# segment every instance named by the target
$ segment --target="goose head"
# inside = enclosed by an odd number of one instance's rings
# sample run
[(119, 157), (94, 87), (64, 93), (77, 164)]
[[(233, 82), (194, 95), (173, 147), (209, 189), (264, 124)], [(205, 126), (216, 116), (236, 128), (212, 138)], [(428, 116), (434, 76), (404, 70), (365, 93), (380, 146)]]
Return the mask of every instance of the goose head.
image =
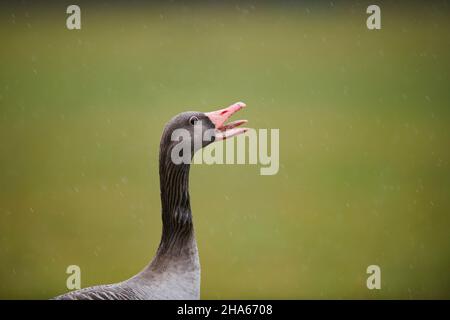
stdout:
[[(216, 141), (224, 140), (231, 137), (245, 133), (249, 128), (238, 127), (247, 122), (247, 120), (237, 120), (232, 122), (226, 123), (232, 115), (246, 106), (244, 102), (238, 102), (217, 111), (207, 112), (190, 111), (181, 113), (172, 118), (166, 125), (163, 132), (161, 140), (160, 151), (160, 155), (171, 155), (172, 161), (176, 163), (174, 158), (182, 159), (183, 163), (189, 163), (195, 152)], [(186, 150), (190, 150), (190, 154), (186, 154)]]

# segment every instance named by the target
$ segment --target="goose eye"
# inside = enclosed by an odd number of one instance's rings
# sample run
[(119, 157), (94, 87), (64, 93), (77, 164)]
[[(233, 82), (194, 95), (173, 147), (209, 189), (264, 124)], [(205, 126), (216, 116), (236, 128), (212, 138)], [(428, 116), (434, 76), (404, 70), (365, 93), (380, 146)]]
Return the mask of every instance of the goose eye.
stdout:
[(196, 116), (192, 116), (189, 121), (191, 125), (195, 125), (199, 120)]

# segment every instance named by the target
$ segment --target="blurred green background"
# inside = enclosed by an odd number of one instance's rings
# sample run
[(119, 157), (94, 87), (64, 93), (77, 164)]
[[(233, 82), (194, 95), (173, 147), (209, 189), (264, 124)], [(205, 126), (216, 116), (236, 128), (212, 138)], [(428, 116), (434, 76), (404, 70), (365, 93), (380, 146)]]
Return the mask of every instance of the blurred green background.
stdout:
[[(66, 291), (66, 267), (74, 263), (82, 268), (82, 287), (124, 280), (141, 270), (151, 260), (159, 242), (161, 228), (157, 161), (159, 138), (165, 122), (177, 113), (188, 110), (212, 111), (242, 99), (249, 107), (235, 118), (249, 119), (251, 128), (280, 128), (280, 170), (276, 176), (261, 176), (256, 165), (196, 165), (191, 170), (191, 199), (202, 268), (202, 298), (402, 298), (450, 298), (450, 172), (449, 168), (450, 72), (450, 7), (444, 2), (419, 4), (408, 2), (381, 6), (382, 30), (372, 32), (366, 28), (366, 8), (372, 2), (274, 3), (236, 2), (225, 5), (214, 2), (155, 4), (104, 2), (96, 5), (81, 1), (82, 30), (69, 32), (65, 27), (67, 0), (49, 5), (0, 5), (0, 298), (46, 299)], [(382, 290), (370, 290), (366, 286), (366, 266), (379, 264), (382, 274)]]

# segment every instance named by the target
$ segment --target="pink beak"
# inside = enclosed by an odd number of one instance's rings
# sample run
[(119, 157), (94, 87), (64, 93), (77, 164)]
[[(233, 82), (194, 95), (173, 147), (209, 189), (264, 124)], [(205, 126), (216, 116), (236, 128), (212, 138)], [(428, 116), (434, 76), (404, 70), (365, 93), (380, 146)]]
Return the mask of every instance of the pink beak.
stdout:
[(249, 128), (236, 128), (239, 126), (247, 122), (247, 120), (239, 120), (235, 121), (225, 124), (225, 123), (232, 115), (246, 106), (246, 104), (242, 102), (237, 102), (226, 108), (219, 110), (211, 112), (205, 113), (211, 121), (215, 126), (216, 130), (215, 140), (217, 141), (224, 140), (231, 137), (247, 132)]

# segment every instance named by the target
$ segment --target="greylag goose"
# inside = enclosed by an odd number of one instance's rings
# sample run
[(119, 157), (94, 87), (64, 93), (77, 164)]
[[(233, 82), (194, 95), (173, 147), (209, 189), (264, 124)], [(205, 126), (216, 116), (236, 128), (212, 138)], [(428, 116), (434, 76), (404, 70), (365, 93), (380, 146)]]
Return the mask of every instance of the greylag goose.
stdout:
[[(196, 112), (185, 112), (177, 115), (168, 122), (163, 131), (160, 144), (159, 165), (161, 207), (162, 219), (162, 235), (160, 243), (154, 258), (140, 273), (125, 281), (114, 284), (94, 286), (74, 291), (55, 297), (56, 300), (98, 300), (161, 299), (200, 299), (200, 266), (197, 245), (194, 232), (189, 193), (189, 178), (190, 162), (195, 152), (213, 142), (225, 139), (246, 132), (247, 128), (236, 128), (247, 121), (240, 120), (225, 124), (226, 120), (234, 113), (245, 107), (245, 103), (239, 102), (224, 109), (208, 113)], [(190, 149), (191, 153), (188, 161), (174, 161), (173, 155), (186, 156), (182, 152)], [(173, 138), (176, 129), (183, 129), (190, 134), (178, 140)], [(175, 147), (179, 148), (180, 141), (188, 147), (174, 153)], [(199, 123), (201, 131), (196, 130)], [(208, 131), (210, 138), (205, 138)]]

